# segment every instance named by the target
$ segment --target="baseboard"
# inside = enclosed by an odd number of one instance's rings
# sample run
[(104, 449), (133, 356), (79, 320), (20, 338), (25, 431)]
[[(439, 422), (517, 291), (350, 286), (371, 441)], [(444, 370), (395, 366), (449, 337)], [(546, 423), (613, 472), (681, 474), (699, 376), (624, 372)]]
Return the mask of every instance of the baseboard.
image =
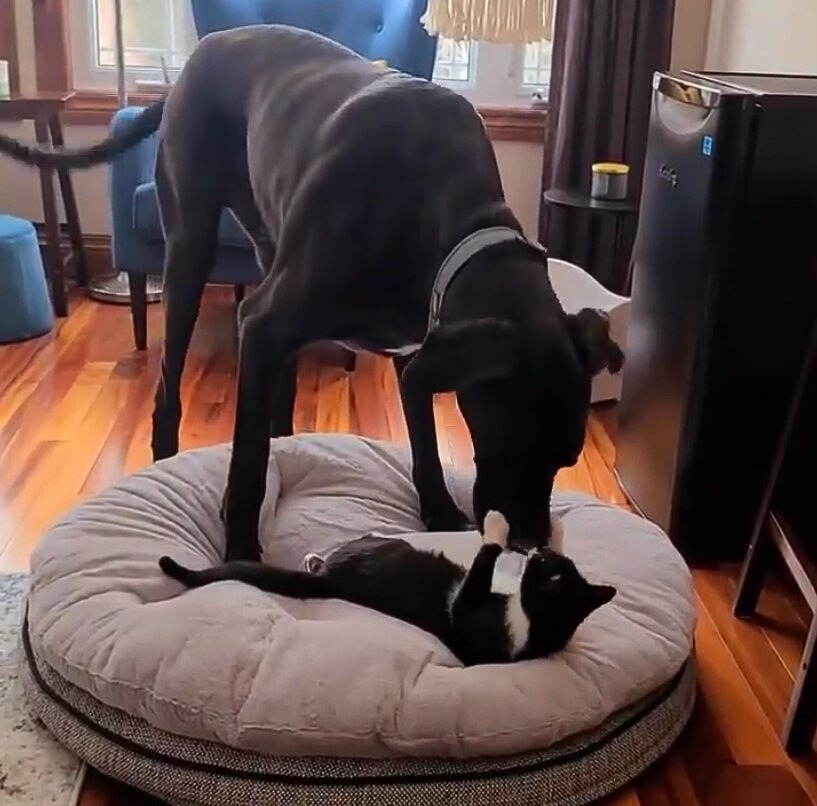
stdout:
[[(111, 236), (106, 234), (83, 234), (83, 238), (89, 275), (91, 277), (108, 275), (112, 273), (111, 244)], [(60, 228), (61, 246), (64, 254), (68, 254), (70, 250), (70, 240), (67, 228), (63, 223)], [(46, 239), (43, 222), (33, 222), (38, 234), (41, 250), (45, 248)], [(72, 260), (67, 262), (65, 270), (66, 277), (70, 279), (76, 279), (75, 267)]]

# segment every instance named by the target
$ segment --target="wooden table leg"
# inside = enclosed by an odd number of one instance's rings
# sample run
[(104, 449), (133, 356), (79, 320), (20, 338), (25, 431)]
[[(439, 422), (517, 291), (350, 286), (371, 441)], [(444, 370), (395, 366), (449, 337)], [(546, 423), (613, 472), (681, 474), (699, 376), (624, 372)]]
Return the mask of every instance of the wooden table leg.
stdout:
[[(77, 284), (83, 287), (87, 285), (88, 277), (87, 263), (75, 194), (71, 175), (68, 170), (58, 170), (57, 172), (74, 259)], [(60, 116), (56, 114), (49, 119), (49, 127), (54, 148), (60, 148), (64, 146), (64, 138)]]
[[(61, 255), (59, 225), (54, 188), (52, 169), (39, 169), (40, 177), (42, 204), (44, 216), (46, 237), (46, 260), (52, 292), (52, 301), (55, 313), (59, 317), (67, 317), (67, 299), (64, 280), (64, 269)], [(35, 122), (35, 132), (37, 143), (49, 148), (50, 142), (48, 123), (45, 119), (37, 118)]]

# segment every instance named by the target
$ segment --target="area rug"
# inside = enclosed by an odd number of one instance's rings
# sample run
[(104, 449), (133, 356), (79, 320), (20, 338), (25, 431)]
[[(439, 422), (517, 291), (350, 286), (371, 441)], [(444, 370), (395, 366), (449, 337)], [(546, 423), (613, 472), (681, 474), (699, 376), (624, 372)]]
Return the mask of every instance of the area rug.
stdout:
[(5, 806), (76, 806), (85, 768), (77, 758), (62, 748), (29, 714), (26, 708), (17, 674), (17, 654), (21, 607), (28, 585), (27, 574), (0, 574), (0, 805)]

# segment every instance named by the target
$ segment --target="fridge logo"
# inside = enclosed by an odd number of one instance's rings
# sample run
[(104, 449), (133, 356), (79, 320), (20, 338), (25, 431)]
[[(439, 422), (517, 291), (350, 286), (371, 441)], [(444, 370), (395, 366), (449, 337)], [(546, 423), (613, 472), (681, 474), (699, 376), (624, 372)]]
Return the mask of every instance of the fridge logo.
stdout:
[(673, 188), (677, 187), (678, 183), (678, 177), (676, 171), (666, 165), (661, 165), (659, 171), (659, 177)]

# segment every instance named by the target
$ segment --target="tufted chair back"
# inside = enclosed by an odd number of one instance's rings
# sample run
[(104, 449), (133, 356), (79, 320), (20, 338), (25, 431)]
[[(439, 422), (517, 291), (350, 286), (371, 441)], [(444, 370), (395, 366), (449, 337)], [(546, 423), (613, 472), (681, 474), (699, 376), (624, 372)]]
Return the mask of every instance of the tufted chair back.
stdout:
[(436, 38), (429, 36), (419, 21), (428, 0), (191, 0), (197, 33), (200, 38), (211, 32), (256, 24), (284, 24), (315, 32), (332, 39), (369, 59), (384, 59), (391, 67), (422, 78), (431, 79), (436, 51)]

